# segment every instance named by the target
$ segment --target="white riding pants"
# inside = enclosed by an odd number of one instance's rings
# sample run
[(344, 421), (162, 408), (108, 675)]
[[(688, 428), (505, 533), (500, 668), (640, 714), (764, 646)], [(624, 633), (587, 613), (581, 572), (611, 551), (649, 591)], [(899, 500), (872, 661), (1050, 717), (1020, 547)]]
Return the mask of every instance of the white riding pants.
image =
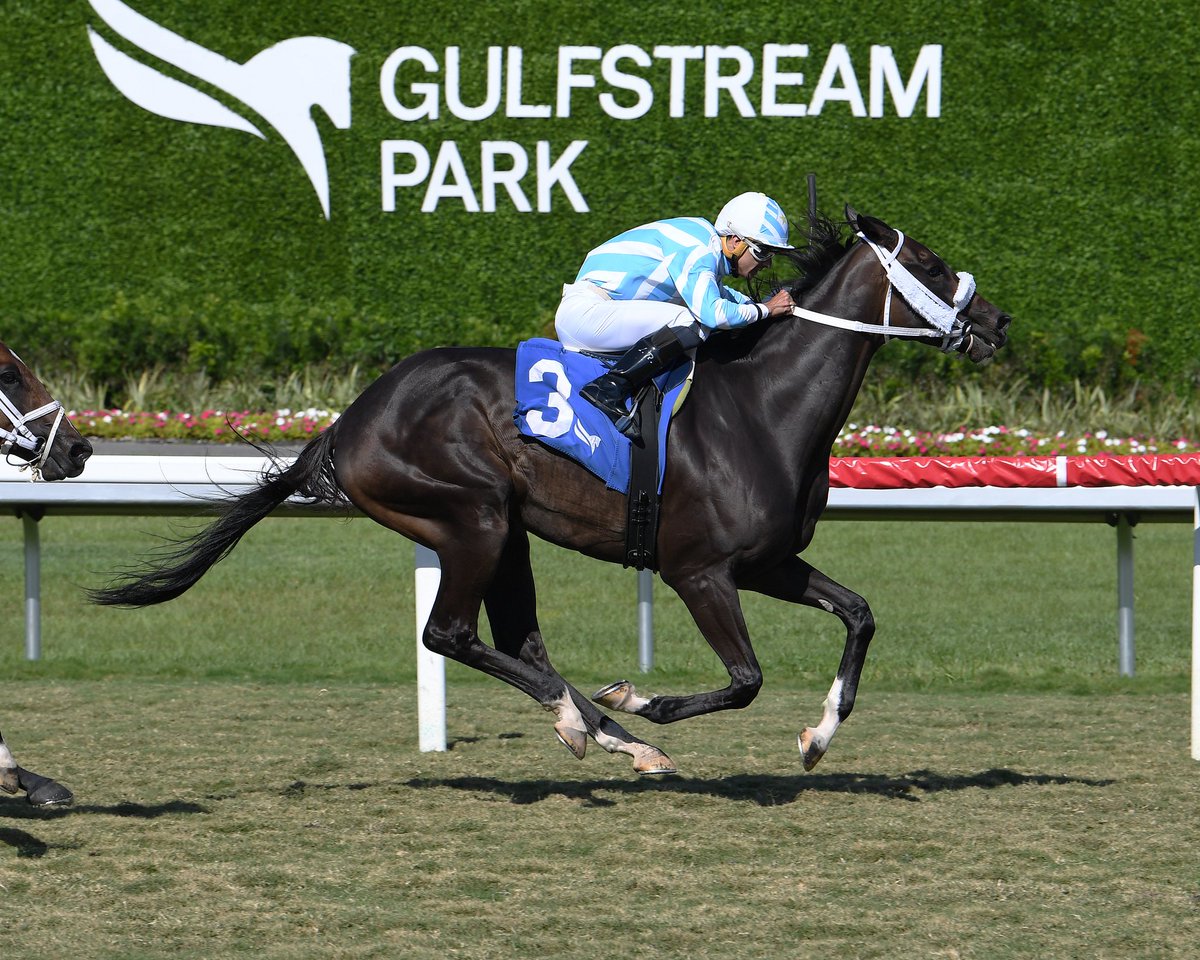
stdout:
[(564, 285), (562, 300), (555, 315), (555, 327), (559, 339), (568, 349), (613, 352), (625, 350), (644, 337), (666, 327), (695, 325), (701, 339), (706, 338), (709, 331), (699, 323), (685, 306), (660, 301), (611, 299), (606, 291), (592, 283), (585, 281)]

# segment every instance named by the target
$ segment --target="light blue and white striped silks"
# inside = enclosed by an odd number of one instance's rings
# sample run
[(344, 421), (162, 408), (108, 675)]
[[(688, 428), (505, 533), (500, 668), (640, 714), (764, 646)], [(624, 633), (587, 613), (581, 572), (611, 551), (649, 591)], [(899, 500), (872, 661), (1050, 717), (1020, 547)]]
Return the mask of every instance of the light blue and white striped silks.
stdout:
[(729, 262), (722, 252), (720, 239), (713, 225), (700, 218), (675, 218), (643, 225), (625, 232), (589, 252), (575, 282), (589, 282), (603, 288), (613, 300), (649, 300), (684, 304), (704, 326), (711, 329), (727, 329), (742, 326), (764, 318), (767, 308), (719, 282), (729, 273)]

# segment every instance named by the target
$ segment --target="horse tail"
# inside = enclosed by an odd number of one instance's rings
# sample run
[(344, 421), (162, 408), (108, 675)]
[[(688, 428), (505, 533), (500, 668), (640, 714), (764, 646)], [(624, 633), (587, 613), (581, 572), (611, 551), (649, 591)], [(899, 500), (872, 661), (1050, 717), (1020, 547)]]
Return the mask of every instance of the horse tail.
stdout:
[(119, 578), (104, 588), (87, 591), (89, 599), (96, 604), (132, 607), (140, 607), (164, 602), (178, 597), (194, 585), (208, 570), (232, 551), (244, 534), (292, 495), (297, 493), (316, 502), (336, 504), (349, 502), (335, 480), (332, 457), (337, 423), (306, 445), (291, 466), (277, 466), (266, 471), (254, 489), (225, 501), (222, 513), (216, 521), (196, 534), (171, 542), (170, 546), (141, 565), (123, 572)]

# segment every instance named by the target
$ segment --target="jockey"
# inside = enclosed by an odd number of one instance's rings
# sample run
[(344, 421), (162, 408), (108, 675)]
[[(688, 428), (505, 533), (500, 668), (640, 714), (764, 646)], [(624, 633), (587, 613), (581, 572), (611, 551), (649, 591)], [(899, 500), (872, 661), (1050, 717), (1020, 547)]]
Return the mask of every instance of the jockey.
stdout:
[(746, 192), (727, 202), (712, 225), (702, 218), (675, 218), (647, 224), (625, 232), (588, 253), (574, 283), (565, 285), (555, 320), (557, 336), (568, 349), (607, 352), (626, 351), (608, 372), (583, 387), (579, 394), (605, 413), (623, 434), (638, 440), (640, 430), (624, 401), (716, 330), (737, 328), (765, 318), (790, 313), (795, 303), (785, 289), (761, 304), (720, 282), (727, 276), (750, 278), (770, 262), (774, 250), (790, 250), (787, 220), (779, 204), (762, 193)]

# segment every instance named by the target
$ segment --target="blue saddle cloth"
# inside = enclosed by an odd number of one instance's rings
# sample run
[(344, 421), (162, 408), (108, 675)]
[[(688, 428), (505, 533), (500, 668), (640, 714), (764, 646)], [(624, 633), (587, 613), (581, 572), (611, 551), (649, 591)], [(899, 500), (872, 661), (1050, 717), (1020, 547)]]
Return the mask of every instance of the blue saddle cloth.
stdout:
[[(613, 364), (593, 356), (567, 350), (558, 341), (542, 338), (519, 342), (516, 353), (516, 406), (514, 418), (520, 432), (541, 442), (581, 464), (606, 483), (606, 487), (627, 494), (630, 481), (631, 441), (619, 432), (605, 414), (578, 395), (578, 389), (605, 372)], [(684, 363), (656, 378), (655, 383), (665, 395), (659, 426), (659, 452), (658, 483), (660, 494), (666, 462), (667, 438), (671, 413), (690, 373), (690, 363)]]

